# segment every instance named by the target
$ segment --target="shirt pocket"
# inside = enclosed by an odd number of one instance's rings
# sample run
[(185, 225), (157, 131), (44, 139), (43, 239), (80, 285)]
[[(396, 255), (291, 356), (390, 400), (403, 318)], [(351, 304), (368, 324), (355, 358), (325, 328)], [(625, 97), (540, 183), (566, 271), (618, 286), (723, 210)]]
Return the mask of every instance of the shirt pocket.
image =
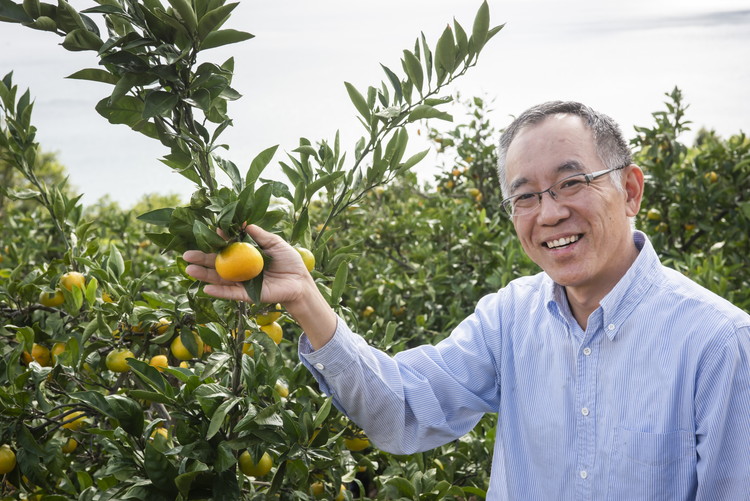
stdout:
[(693, 494), (697, 485), (695, 439), (694, 434), (683, 430), (679, 430), (662, 433), (641, 432), (620, 428), (615, 429), (610, 463), (607, 500), (634, 501), (638, 500), (659, 501), (686, 500)]

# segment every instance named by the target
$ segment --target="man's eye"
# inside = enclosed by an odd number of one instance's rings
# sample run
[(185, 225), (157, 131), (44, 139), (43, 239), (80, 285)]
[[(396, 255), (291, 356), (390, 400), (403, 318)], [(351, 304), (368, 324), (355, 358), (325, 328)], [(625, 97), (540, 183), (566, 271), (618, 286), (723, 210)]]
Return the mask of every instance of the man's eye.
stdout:
[(583, 184), (584, 184), (584, 180), (581, 178), (574, 178), (572, 179), (564, 180), (564, 181), (560, 183), (560, 189), (566, 190), (567, 189), (571, 189), (579, 187)]
[(528, 201), (534, 199), (535, 195), (536, 194), (530, 193), (525, 193), (517, 196), (516, 199), (517, 202), (521, 202)]

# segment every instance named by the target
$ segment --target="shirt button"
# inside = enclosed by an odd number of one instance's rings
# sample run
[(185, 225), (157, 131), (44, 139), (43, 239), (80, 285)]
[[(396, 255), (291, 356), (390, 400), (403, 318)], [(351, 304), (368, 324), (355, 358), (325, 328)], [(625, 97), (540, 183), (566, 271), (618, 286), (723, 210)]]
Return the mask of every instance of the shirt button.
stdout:
[(607, 327), (607, 328), (609, 331), (613, 331), (615, 329), (615, 325), (613, 324), (609, 324)]
[(591, 348), (587, 347), (583, 349), (583, 353), (585, 356), (589, 356), (592, 352)]
[(586, 479), (588, 476), (588, 474), (586, 470), (581, 470), (579, 474), (582, 479)]
[(585, 407), (581, 409), (581, 412), (583, 416), (588, 416), (590, 412), (588, 408)]
[(321, 363), (316, 363), (314, 366), (317, 370), (321, 371), (326, 367)]

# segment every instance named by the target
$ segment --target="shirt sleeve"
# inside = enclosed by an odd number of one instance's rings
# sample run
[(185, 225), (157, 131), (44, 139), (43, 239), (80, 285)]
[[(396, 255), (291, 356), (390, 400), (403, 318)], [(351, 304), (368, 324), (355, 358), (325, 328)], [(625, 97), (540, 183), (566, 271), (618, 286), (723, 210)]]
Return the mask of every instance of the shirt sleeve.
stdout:
[(715, 500), (746, 499), (750, 490), (750, 327), (743, 327), (726, 343), (710, 354), (702, 371), (698, 374), (695, 403), (696, 407), (697, 470), (698, 482), (697, 501)]
[(449, 337), (434, 346), (427, 345), (404, 351), (392, 357), (368, 345), (362, 337), (353, 333), (340, 317), (332, 340), (315, 352), (304, 334), (300, 339), (299, 351), (302, 362), (312, 373), (324, 393), (333, 397), (334, 404), (365, 431), (371, 441), (382, 450), (399, 454), (408, 454), (433, 448), (456, 439), (472, 429), (485, 412), (497, 412), (499, 404), (499, 378), (494, 356), (485, 341), (481, 318), (475, 313), (460, 324)]

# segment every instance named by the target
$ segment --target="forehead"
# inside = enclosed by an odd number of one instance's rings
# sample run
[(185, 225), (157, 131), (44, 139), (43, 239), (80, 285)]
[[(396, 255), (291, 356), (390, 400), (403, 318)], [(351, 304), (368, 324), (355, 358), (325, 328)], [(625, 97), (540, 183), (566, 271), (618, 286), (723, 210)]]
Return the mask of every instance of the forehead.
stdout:
[(506, 159), (506, 179), (509, 186), (514, 187), (531, 182), (541, 182), (556, 177), (565, 166), (575, 165), (582, 171), (592, 171), (601, 168), (601, 162), (597, 156), (592, 133), (578, 116), (566, 114), (551, 115), (538, 123), (525, 127), (519, 131), (508, 148)]

